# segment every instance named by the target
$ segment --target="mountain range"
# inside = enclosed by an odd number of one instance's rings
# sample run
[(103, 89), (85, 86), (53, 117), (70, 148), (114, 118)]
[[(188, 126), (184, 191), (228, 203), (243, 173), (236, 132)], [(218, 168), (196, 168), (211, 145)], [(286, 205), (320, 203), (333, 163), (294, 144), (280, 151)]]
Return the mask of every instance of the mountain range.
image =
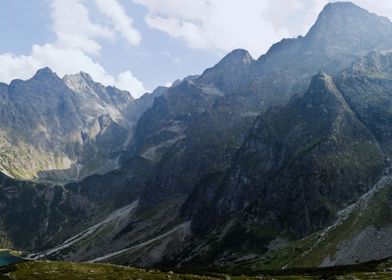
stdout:
[(5, 174), (0, 175), (0, 244), (8, 244), (35, 259), (44, 258), (73, 261), (107, 262), (139, 266), (216, 268), (235, 271), (353, 264), (392, 256), (392, 244), (389, 237), (392, 230), (392, 176), (390, 167), (392, 151), (392, 21), (369, 12), (349, 2), (339, 2), (326, 5), (307, 35), (281, 41), (256, 60), (245, 50), (234, 50), (202, 74), (177, 81), (169, 88), (161, 87), (135, 101), (130, 93), (96, 83), (86, 72), (60, 78), (49, 69), (42, 69), (30, 80), (0, 84), (0, 169)]
[(34, 77), (27, 81), (17, 80), (13, 81), (8, 85), (0, 83), (0, 94), (1, 98), (0, 111), (2, 121), (0, 140), (0, 170), (7, 175), (20, 179), (47, 181), (60, 183), (70, 181), (79, 180), (93, 174), (103, 174), (118, 167), (118, 160), (121, 154), (127, 147), (132, 138), (132, 131), (140, 115), (152, 105), (153, 97), (163, 91), (162, 87), (153, 94), (134, 100), (129, 92), (121, 91), (113, 87), (106, 87), (93, 81), (90, 75), (83, 72), (75, 75), (68, 75), (61, 79), (47, 67), (38, 71)]

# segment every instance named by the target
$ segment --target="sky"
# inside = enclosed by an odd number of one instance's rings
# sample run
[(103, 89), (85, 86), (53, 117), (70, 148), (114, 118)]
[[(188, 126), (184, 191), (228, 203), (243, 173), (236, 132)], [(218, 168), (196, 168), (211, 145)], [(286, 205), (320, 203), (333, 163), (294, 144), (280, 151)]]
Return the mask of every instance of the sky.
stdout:
[[(176, 80), (190, 75), (199, 74), (205, 69), (214, 65), (226, 54), (235, 48), (243, 48), (248, 50), (254, 58), (258, 58), (268, 50), (270, 46), (284, 38), (305, 35), (324, 6), (331, 1), (325, 0), (33, 0), (0, 0), (0, 82), (10, 83), (14, 79), (29, 79), (40, 68), (49, 67), (61, 77), (67, 74), (73, 74), (83, 71), (89, 73), (97, 81), (105, 85), (112, 85), (124, 90), (128, 90), (135, 97), (139, 97), (146, 92), (150, 92), (159, 85), (169, 85)], [(392, 18), (392, 6), (390, 0), (353, 0), (356, 4), (378, 14)]]

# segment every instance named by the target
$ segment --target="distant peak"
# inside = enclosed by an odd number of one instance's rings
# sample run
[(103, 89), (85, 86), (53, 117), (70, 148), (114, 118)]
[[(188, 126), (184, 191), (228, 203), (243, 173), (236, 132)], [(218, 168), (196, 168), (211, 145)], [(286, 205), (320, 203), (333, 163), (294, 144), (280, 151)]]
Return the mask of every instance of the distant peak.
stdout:
[(330, 3), (325, 6), (319, 15), (317, 20), (312, 29), (316, 29), (315, 27), (323, 26), (329, 28), (331, 24), (335, 26), (339, 26), (341, 28), (349, 28), (349, 26), (344, 26), (345, 24), (354, 25), (358, 25), (362, 24), (363, 19), (366, 23), (370, 18), (377, 18), (385, 20), (387, 18), (384, 18), (375, 14), (371, 13), (367, 10), (350, 2), (336, 2), (334, 3)]
[(317, 75), (315, 75), (313, 79), (316, 80), (331, 80), (331, 77), (326, 73), (322, 70), (320, 70)]
[(78, 74), (76, 75), (78, 75), (84, 79), (86, 80), (93, 81), (93, 79), (91, 75), (85, 72), (82, 71)]
[(369, 11), (351, 2), (336, 2), (332, 3), (328, 3), (323, 9), (320, 14), (317, 22), (315, 23), (322, 21), (323, 18), (347, 17), (366, 16), (372, 15)]
[(58, 76), (48, 67), (44, 67), (46, 68), (39, 69), (33, 77), (33, 79), (38, 80), (40, 80), (50, 78), (58, 78)]
[(51, 74), (55, 73), (48, 67), (45, 67), (40, 69), (36, 72), (39, 73), (53, 73)]
[(385, 37), (390, 37), (392, 30), (392, 25), (390, 20), (384, 17), (379, 16), (364, 9), (350, 2), (338, 2), (327, 4), (319, 15), (316, 22), (311, 28), (304, 39), (309, 40), (319, 44), (318, 47), (332, 51), (344, 47), (348, 49), (366, 50), (370, 50), (383, 41), (385, 41)]
[(340, 2), (335, 2), (329, 3), (325, 6), (323, 10), (324, 12), (333, 11), (339, 11), (343, 9), (359, 9), (364, 10), (364, 9), (351, 2), (347, 1), (344, 1)]
[(311, 79), (311, 84), (319, 84), (321, 83), (328, 86), (328, 85), (333, 84), (332, 77), (322, 70), (321, 70), (316, 74), (318, 75), (313, 76), (312, 81)]
[(238, 49), (234, 50), (225, 56), (219, 63), (220, 65), (235, 64), (249, 64), (253, 62), (254, 61), (252, 57), (248, 51), (243, 49)]
[(347, 105), (343, 97), (337, 88), (331, 76), (330, 76), (323, 71), (321, 71), (312, 78), (311, 82), (307, 91), (304, 96), (307, 101), (318, 104), (322, 103), (323, 104), (339, 104), (345, 106)]
[(85, 72), (82, 71), (76, 74), (72, 74), (66, 75), (64, 76), (64, 80), (83, 80), (87, 82), (92, 81), (93, 81), (91, 75)]

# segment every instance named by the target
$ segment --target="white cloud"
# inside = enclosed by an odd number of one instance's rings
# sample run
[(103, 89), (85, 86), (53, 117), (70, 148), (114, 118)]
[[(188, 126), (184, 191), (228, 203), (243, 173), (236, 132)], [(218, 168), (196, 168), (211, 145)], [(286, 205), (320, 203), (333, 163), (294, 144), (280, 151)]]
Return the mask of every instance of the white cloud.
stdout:
[[(294, 37), (305, 34), (316, 20), (318, 15), (326, 4), (335, 1), (322, 0), (202, 0), (132, 0), (148, 8), (148, 13), (145, 19), (150, 27), (164, 32), (173, 37), (183, 39), (190, 47), (227, 52), (235, 48), (244, 48), (249, 50), (253, 56), (257, 57), (267, 51), (270, 46), (284, 37)], [(355, 3), (377, 14), (392, 17), (392, 6), (390, 0), (351, 0)]]
[(96, 81), (106, 85), (112, 85), (131, 92), (133, 96), (138, 97), (142, 95), (145, 91), (143, 84), (132, 75), (131, 71), (127, 71), (120, 73), (116, 78), (105, 71), (103, 66), (94, 60), (92, 56), (97, 56), (102, 48), (97, 39), (113, 39), (116, 32), (107, 27), (94, 23), (90, 20), (88, 10), (83, 4), (83, 0), (52, 0), (51, 5), (53, 26), (53, 30), (56, 35), (56, 41), (40, 45), (33, 45), (30, 55), (16, 55), (8, 53), (0, 54), (0, 81), (8, 83), (15, 78), (26, 79), (30, 78), (38, 69), (48, 66), (60, 76), (75, 73), (82, 71), (89, 73)]
[(271, 44), (279, 40), (283, 37), (290, 34), (283, 28), (275, 28), (271, 22), (266, 20), (263, 14), (267, 11), (271, 1), (249, 0), (201, 0), (197, 1), (191, 0), (134, 0), (135, 2), (146, 6), (149, 10), (146, 20), (149, 26), (162, 31), (174, 37), (180, 38), (186, 41), (190, 47), (206, 49), (213, 49), (226, 52), (236, 48), (244, 48), (249, 50), (253, 55), (258, 56), (269, 48)]
[(136, 79), (130, 71), (126, 71), (119, 74), (117, 79), (115, 83), (118, 88), (122, 88), (126, 89), (127, 88), (131, 88), (132, 92), (135, 97), (139, 97), (146, 93), (143, 83)]
[(113, 34), (111, 30), (106, 27), (91, 22), (88, 11), (81, 0), (52, 0), (50, 5), (52, 12), (51, 16), (53, 23), (52, 28), (57, 38), (56, 45), (65, 49), (77, 49), (85, 52), (89, 54), (98, 54), (101, 48), (96, 39), (101, 37), (106, 38), (113, 38)]
[(366, 9), (379, 15), (388, 17), (392, 20), (392, 8), (391, 1), (389, 0), (353, 0), (352, 2)]
[(94, 0), (101, 13), (110, 19), (112, 22), (115, 30), (121, 34), (131, 45), (138, 45), (141, 40), (141, 36), (139, 32), (133, 27), (133, 21), (126, 13), (123, 7), (115, 0)]

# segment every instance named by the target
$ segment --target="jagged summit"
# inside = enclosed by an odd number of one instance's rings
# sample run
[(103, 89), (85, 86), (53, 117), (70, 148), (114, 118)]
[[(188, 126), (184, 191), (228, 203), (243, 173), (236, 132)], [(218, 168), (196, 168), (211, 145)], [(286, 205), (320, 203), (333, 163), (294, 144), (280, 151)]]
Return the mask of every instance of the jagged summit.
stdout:
[(93, 80), (92, 76), (89, 73), (82, 71), (72, 76), (76, 76), (81, 78), (87, 81), (93, 81)]
[(311, 81), (310, 86), (311, 87), (317, 85), (321, 85), (327, 88), (330, 88), (333, 84), (332, 77), (328, 75), (325, 71), (321, 70), (320, 70), (317, 75), (314, 76)]
[(253, 62), (254, 61), (252, 57), (248, 51), (243, 49), (237, 49), (232, 51), (223, 58), (218, 64), (218, 65), (222, 65), (243, 64), (249, 64)]
[(227, 91), (232, 91), (239, 87), (248, 80), (251, 67), (255, 61), (251, 56), (247, 50), (241, 49), (236, 49), (228, 54), (220, 61), (214, 66), (208, 69), (206, 69), (200, 77), (197, 78), (198, 82), (214, 85), (221, 90)]
[(92, 78), (89, 74), (84, 72), (82, 72), (75, 74), (65, 75), (63, 79), (67, 86), (71, 88), (73, 90), (77, 92), (81, 92), (89, 90), (89, 86), (94, 83), (95, 83)]
[(391, 35), (392, 22), (388, 18), (379, 16), (368, 11), (350, 2), (338, 2), (327, 4), (319, 15), (316, 22), (305, 37), (311, 40), (317, 40), (324, 43), (335, 44), (339, 40), (356, 48), (362, 47), (367, 47), (371, 42), (378, 43), (384, 38)]
[(38, 70), (34, 76), (31, 78), (34, 80), (38, 80), (55, 79), (59, 79), (59, 78), (56, 73), (52, 71), (49, 67), (45, 67), (43, 68)]
[(317, 75), (315, 75), (312, 79), (310, 84), (310, 88), (314, 87), (317, 88), (324, 88), (330, 90), (335, 90), (336, 88), (333, 82), (332, 77), (322, 70), (320, 70)]
[(326, 4), (323, 9), (321, 13), (336, 12), (340, 12), (344, 10), (359, 10), (366, 11), (366, 10), (355, 4), (349, 1), (340, 1), (338, 2), (334, 2)]
[(304, 94), (304, 101), (309, 104), (327, 106), (332, 107), (336, 107), (348, 109), (348, 106), (344, 98), (337, 88), (331, 76), (330, 76), (322, 70), (312, 78), (308, 91)]
[(68, 81), (77, 81), (87, 83), (95, 83), (95, 82), (90, 74), (82, 71), (81, 72), (74, 74), (69, 74), (64, 76), (63, 80), (67, 82)]
[[(380, 19), (385, 19), (369, 12), (369, 11), (358, 6), (351, 2), (337, 2), (333, 3), (328, 3), (323, 9), (320, 13), (314, 25), (315, 26), (332, 24), (337, 25), (343, 23), (339, 21), (348, 21), (352, 18), (357, 18), (376, 17)], [(359, 21), (355, 24), (361, 24)], [(343, 25), (340, 29), (344, 28)]]

